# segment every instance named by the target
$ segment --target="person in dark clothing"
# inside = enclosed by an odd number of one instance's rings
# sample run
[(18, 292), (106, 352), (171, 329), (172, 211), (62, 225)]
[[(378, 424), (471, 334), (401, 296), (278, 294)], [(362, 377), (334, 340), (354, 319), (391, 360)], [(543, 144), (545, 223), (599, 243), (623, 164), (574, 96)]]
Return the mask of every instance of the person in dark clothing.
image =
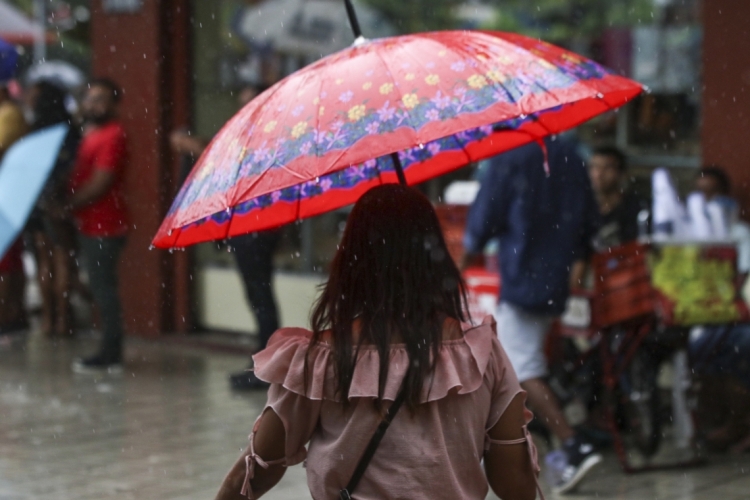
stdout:
[[(270, 230), (233, 237), (228, 241), (241, 275), (246, 298), (258, 325), (258, 351), (263, 350), (272, 334), (279, 328), (279, 313), (273, 290), (273, 255), (280, 239), (280, 230)], [(185, 130), (177, 130), (171, 134), (170, 141), (174, 151), (183, 155), (183, 160), (192, 165), (205, 149), (207, 142), (201, 138), (190, 134)], [(230, 375), (230, 384), (233, 389), (242, 390), (266, 389), (268, 384), (258, 379), (252, 371), (245, 370)], [(264, 90), (264, 86), (249, 86), (238, 93), (238, 103), (242, 107)]]
[(77, 280), (77, 268), (75, 260), (76, 230), (70, 215), (63, 208), (67, 191), (67, 181), (75, 161), (81, 137), (80, 127), (74, 122), (65, 105), (66, 92), (50, 82), (39, 81), (27, 90), (27, 101), (32, 117), (31, 129), (36, 131), (62, 123), (70, 127), (65, 138), (56, 162), (27, 225), (33, 238), (38, 269), (38, 277), (42, 300), (42, 313), (41, 332), (47, 336), (70, 336), (73, 332), (72, 310), (69, 297)]
[[(499, 242), (499, 261), (502, 289), (496, 316), (500, 340), (528, 397), (529, 405), (563, 444), (561, 452), (563, 459), (553, 474), (553, 489), (560, 494), (571, 491), (602, 458), (582, 435), (576, 433), (567, 423), (557, 400), (546, 381), (548, 369), (544, 351), (545, 339), (553, 319), (563, 313), (568, 295), (571, 265), (578, 259), (584, 258), (598, 224), (598, 213), (585, 166), (578, 153), (576, 142), (559, 137), (544, 139), (545, 152), (539, 144), (532, 143), (492, 158), (481, 180), (481, 187), (468, 215), (464, 239), (468, 262), (476, 258), (489, 240), (497, 238)], [(549, 166), (549, 173), (545, 172), (545, 159)]]
[[(275, 230), (251, 233), (233, 238), (228, 241), (234, 252), (235, 260), (240, 271), (244, 287), (246, 298), (255, 316), (258, 327), (258, 351), (265, 349), (270, 337), (279, 327), (279, 313), (273, 290), (273, 255), (280, 239), (280, 230)], [(239, 390), (264, 389), (269, 385), (258, 379), (252, 371), (246, 370), (230, 375), (230, 384), (232, 388)]]
[(601, 216), (601, 225), (594, 239), (594, 248), (598, 250), (604, 250), (610, 247), (618, 246), (637, 239), (639, 234), (638, 215), (647, 206), (643, 201), (625, 188), (627, 168), (627, 163), (625, 155), (615, 147), (608, 146), (595, 149), (588, 163), (588, 171)]
[[(23, 299), (26, 280), (23, 268), (22, 254), (23, 246), (19, 238), (4, 254), (0, 256), (0, 335), (7, 333), (24, 331), (28, 325)], [(11, 93), (4, 79), (11, 77), (5, 73), (0, 79), (0, 160), (13, 144), (27, 133), (27, 128), (22, 109), (11, 97)]]

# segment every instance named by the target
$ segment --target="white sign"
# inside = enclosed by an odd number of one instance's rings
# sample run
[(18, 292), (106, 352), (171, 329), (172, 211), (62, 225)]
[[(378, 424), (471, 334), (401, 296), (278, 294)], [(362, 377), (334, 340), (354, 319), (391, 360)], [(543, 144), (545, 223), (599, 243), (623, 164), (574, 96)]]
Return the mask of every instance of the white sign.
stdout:
[(143, 6), (143, 0), (102, 0), (103, 11), (109, 14), (126, 13), (135, 13), (141, 10)]

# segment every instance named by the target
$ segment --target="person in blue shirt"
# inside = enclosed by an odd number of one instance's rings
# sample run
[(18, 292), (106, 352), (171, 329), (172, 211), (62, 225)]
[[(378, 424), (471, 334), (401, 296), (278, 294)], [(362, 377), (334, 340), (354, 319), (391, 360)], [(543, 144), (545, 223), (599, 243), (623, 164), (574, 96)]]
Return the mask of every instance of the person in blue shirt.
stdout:
[(584, 162), (578, 154), (576, 142), (562, 137), (546, 138), (543, 144), (531, 143), (495, 157), (489, 161), (480, 178), (481, 187), (468, 215), (464, 239), (466, 251), (466, 265), (478, 258), (489, 241), (495, 239), (499, 242), (499, 263), (502, 291), (496, 314), (498, 334), (523, 387), (527, 392), (530, 406), (563, 444), (565, 463), (560, 466), (553, 487), (558, 494), (571, 491), (591, 468), (601, 461), (601, 457), (588, 442), (567, 424), (558, 402), (545, 380), (548, 373), (544, 349), (544, 341), (552, 321), (564, 311), (569, 292), (570, 270), (574, 262), (587, 256), (592, 238), (598, 227), (599, 212)]

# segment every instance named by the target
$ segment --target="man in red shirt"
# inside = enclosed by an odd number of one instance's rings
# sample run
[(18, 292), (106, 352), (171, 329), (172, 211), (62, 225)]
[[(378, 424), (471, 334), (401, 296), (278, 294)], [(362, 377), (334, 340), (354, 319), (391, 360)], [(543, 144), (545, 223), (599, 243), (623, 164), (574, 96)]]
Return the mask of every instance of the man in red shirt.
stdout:
[(69, 207), (72, 212), (79, 231), (80, 248), (94, 298), (99, 310), (102, 324), (102, 340), (98, 353), (88, 358), (76, 360), (72, 368), (78, 372), (105, 371), (112, 373), (121, 371), (123, 335), (120, 300), (118, 293), (117, 267), (120, 254), (125, 244), (128, 227), (128, 221), (122, 186), (127, 160), (126, 135), (122, 125), (116, 120), (116, 110), (120, 97), (119, 86), (107, 79), (98, 79), (91, 81), (82, 103), (82, 111), (85, 122), (84, 131), (71, 177)]

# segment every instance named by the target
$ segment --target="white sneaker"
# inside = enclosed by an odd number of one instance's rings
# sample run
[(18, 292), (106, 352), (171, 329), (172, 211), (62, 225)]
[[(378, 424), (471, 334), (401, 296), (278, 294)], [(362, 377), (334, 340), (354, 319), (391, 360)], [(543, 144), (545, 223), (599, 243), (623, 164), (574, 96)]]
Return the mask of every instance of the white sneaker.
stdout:
[(106, 374), (115, 375), (123, 373), (123, 368), (120, 362), (109, 362), (98, 356), (95, 356), (87, 359), (76, 359), (72, 365), (72, 369), (75, 373), (84, 374)]

